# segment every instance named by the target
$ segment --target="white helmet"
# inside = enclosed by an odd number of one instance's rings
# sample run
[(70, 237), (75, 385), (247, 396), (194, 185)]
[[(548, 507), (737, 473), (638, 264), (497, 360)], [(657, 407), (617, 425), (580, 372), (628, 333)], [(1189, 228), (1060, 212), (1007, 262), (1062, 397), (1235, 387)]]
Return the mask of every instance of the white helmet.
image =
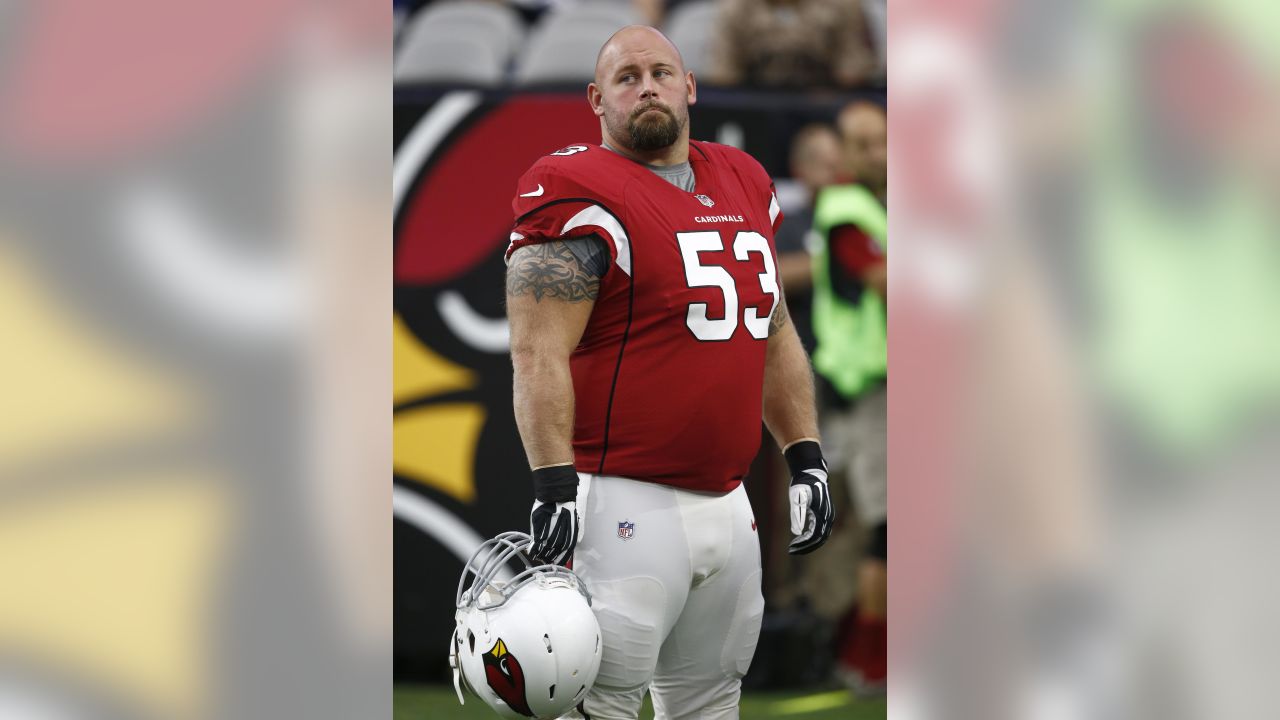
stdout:
[[(460, 702), (465, 702), (459, 681), (505, 718), (557, 718), (579, 704), (596, 679), (601, 659), (600, 628), (590, 606), (591, 598), (583, 582), (569, 569), (554, 565), (533, 565), (524, 552), (533, 542), (528, 534), (509, 531), (483, 543), (468, 562), (459, 583), (456, 599), (456, 626), (449, 651), (454, 683)], [(498, 579), (515, 560), (522, 568), (509, 582)]]

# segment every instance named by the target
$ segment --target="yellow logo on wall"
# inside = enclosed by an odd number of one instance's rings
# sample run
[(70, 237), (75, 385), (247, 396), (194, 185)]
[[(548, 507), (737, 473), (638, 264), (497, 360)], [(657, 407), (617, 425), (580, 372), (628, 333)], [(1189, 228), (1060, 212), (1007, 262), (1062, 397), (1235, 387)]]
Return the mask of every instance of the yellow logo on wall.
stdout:
[(478, 387), (476, 372), (441, 357), (417, 339), (397, 314), (393, 326), (393, 399), (396, 406), (393, 430), (393, 466), (397, 474), (434, 488), (462, 502), (472, 502), (475, 497), (474, 459), (477, 442), (486, 417), (483, 406), (474, 402), (429, 402), (433, 398)]

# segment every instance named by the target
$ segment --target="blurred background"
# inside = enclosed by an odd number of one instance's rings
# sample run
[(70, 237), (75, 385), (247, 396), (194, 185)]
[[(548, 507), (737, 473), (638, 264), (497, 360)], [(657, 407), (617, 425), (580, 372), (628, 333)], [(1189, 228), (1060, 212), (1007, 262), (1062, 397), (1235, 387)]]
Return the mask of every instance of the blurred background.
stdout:
[[(594, 139), (579, 79), (564, 87), (521, 85), (519, 49), (499, 62), (499, 77), (395, 78), (421, 9), (373, 0), (261, 0), (200, 5), (144, 0), (93, 3), (0, 1), (0, 718), (368, 718), (392, 715), (393, 653), (403, 655), (400, 717), (462, 716), (435, 674), (428, 603), (451, 595), (458, 561), (447, 543), (523, 523), (524, 502), (491, 497), (504, 479), (523, 494), (527, 476), (489, 435), (515, 438), (504, 399), (497, 299), (482, 294), (492, 228), (451, 242), (426, 233), (442, 265), (410, 262), (411, 198), (441, 191), (429, 170), (470, 148), (468, 129), (500, 128), (523, 103), (564, 103), (567, 141)], [(848, 100), (888, 100), (894, 260), (889, 267), (891, 545), (888, 712), (899, 718), (1270, 718), (1280, 594), (1274, 565), (1280, 341), (1280, 139), (1280, 11), (1263, 2), (1191, 0), (894, 0), (888, 26), (859, 5), (874, 69), (763, 89), (765, 70), (715, 85), (701, 74), (696, 137), (743, 144), (786, 187), (794, 144), (810, 122), (833, 124)], [(839, 592), (770, 553), (769, 606), (790, 612), (756, 661), (762, 673), (791, 647), (825, 647), (853, 593), (851, 553)], [(826, 677), (748, 695), (743, 716), (851, 717), (869, 706)], [(506, 165), (522, 167), (547, 148), (523, 149), (522, 126), (496, 152), (459, 164), (464, 187), (496, 204), (483, 223), (508, 223)], [(513, 5), (525, 51), (558, 7)], [(466, 448), (433, 465), (413, 453), (439, 436)], [(625, 6), (666, 28), (686, 3), (661, 9)], [(767, 457), (750, 487), (768, 488)], [(832, 652), (795, 668), (838, 663)], [(706, 42), (726, 23), (704, 23)]]
[[(453, 577), (480, 541), (501, 531), (528, 528), (529, 471), (513, 418), (502, 257), (513, 220), (510, 207), (519, 177), (541, 156), (572, 143), (599, 143), (599, 123), (585, 99), (598, 50), (616, 30), (631, 23), (658, 26), (674, 41), (698, 82), (698, 101), (690, 110), (691, 137), (740, 147), (760, 161), (776, 181), (785, 219), (780, 235), (781, 272), (791, 311), (812, 349), (810, 233), (816, 196), (822, 186), (852, 182), (837, 121), (842, 109), (859, 102), (880, 108), (878, 138), (883, 186), (885, 6), (883, 0), (723, 1), (502, 2), (483, 0), (444, 0), (396, 4), (395, 123), (395, 372), (395, 671), (398, 710), (436, 707), (442, 718), (457, 714), (444, 647), (452, 625)], [(839, 533), (828, 549), (801, 562), (787, 556), (786, 467), (763, 427), (761, 448), (747, 483), (761, 525), (768, 609), (756, 662), (743, 684), (766, 704), (799, 700), (807, 711), (884, 717), (884, 623), (869, 641), (879, 663), (860, 700), (839, 679), (836, 662), (856, 603), (858, 556), (868, 533), (856, 520), (842, 481), (839, 498), (846, 505)]]
[(1276, 663), (1278, 576), (1269, 570), (1279, 453), (1280, 365), (1276, 351), (1280, 284), (1280, 111), (1279, 8), (1240, 2), (1113, 0), (1094, 3), (894, 0), (889, 33), (891, 225), (896, 253), (890, 267), (891, 458), (890, 707), (896, 717), (1001, 718), (1257, 718), (1274, 713), (1268, 678)]
[(382, 4), (274, 2), (195, 4), (131, 0), (102, 3), (0, 2), (0, 718), (341, 718), (390, 716), (391, 566), (390, 471), (391, 148), (392, 13)]

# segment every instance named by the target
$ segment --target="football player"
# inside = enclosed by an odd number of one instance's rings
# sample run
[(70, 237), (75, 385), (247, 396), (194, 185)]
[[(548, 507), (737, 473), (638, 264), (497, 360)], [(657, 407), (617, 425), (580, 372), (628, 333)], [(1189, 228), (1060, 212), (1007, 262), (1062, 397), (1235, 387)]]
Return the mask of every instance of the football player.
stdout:
[(533, 475), (532, 552), (541, 559), (572, 566), (591, 591), (604, 645), (599, 674), (580, 709), (588, 718), (635, 718), (648, 687), (659, 718), (737, 718), (741, 681), (755, 652), (763, 610), (760, 553), (755, 521), (742, 483), (758, 447), (762, 417), (791, 467), (791, 553), (810, 553), (828, 538), (833, 520), (825, 465), (819, 444), (811, 367), (787, 312), (778, 279), (774, 234), (782, 216), (769, 176), (753, 158), (733, 148), (689, 139), (688, 106), (696, 102), (696, 83), (673, 44), (652, 27), (623, 27), (602, 48), (586, 96), (601, 126), (602, 142), (573, 144), (542, 158), (521, 178), (516, 193), (506, 282), (516, 418)]

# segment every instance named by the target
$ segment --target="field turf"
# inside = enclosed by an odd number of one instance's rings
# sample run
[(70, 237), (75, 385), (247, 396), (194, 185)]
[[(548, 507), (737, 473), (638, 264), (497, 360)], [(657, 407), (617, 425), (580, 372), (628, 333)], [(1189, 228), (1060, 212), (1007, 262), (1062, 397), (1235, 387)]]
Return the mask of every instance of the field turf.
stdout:
[[(767, 718), (794, 718), (800, 720), (881, 720), (886, 717), (886, 703), (884, 699), (862, 702), (843, 690), (817, 690), (806, 692), (760, 693), (745, 695), (741, 704), (741, 720), (753, 720)], [(394, 690), (394, 720), (491, 720), (500, 717), (477, 698), (468, 694), (466, 705), (459, 705), (451, 686), (399, 685)], [(640, 718), (653, 718), (651, 706), (647, 697)]]

